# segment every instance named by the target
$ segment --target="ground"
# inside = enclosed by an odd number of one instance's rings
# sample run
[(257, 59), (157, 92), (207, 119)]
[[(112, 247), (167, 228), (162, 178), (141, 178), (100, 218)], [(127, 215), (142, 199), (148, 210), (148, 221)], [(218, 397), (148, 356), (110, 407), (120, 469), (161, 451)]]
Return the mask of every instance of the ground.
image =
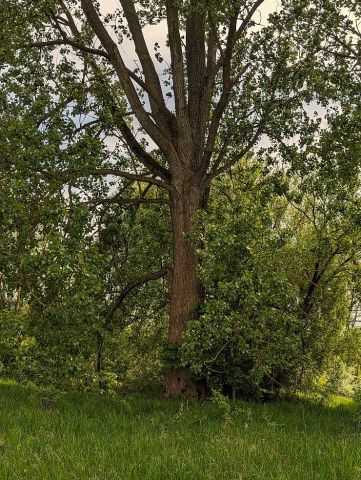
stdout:
[(109, 397), (84, 394), (59, 394), (2, 381), (0, 385), (0, 480), (219, 480), (361, 480), (361, 429), (355, 420), (355, 408), (350, 400), (338, 400), (327, 406), (301, 400), (268, 404), (256, 404), (237, 402), (233, 411), (228, 412), (219, 405), (165, 399), (154, 396), (137, 395), (120, 397)]

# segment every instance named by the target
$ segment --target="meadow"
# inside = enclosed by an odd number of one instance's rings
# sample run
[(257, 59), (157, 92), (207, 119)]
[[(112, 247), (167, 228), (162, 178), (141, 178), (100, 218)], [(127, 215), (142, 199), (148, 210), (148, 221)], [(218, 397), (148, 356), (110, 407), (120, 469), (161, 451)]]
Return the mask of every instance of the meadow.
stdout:
[(112, 397), (80, 393), (62, 394), (4, 381), (0, 385), (0, 480), (244, 480), (356, 480), (361, 478), (361, 429), (355, 421), (355, 408), (351, 400), (337, 398), (328, 405), (302, 400), (285, 401), (266, 404), (237, 401), (232, 410), (221, 403), (204, 403), (165, 399), (160, 396), (131, 395)]

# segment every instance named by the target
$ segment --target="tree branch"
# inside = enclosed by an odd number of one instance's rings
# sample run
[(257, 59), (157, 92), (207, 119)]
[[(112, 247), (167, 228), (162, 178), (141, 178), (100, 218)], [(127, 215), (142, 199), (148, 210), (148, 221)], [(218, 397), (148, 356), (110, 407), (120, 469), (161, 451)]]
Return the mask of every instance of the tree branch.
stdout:
[(100, 41), (103, 47), (107, 52), (115, 70), (132, 109), (141, 125), (157, 145), (165, 151), (173, 151), (173, 146), (171, 143), (168, 133), (161, 129), (153, 121), (148, 114), (139, 98), (128, 72), (127, 68), (116, 44), (111, 37), (99, 16), (93, 4), (92, 0), (81, 0), (81, 5), (84, 13), (92, 29)]
[(245, 155), (248, 153), (251, 148), (255, 145), (262, 133), (262, 124), (260, 123), (254, 135), (253, 136), (241, 152), (233, 157), (233, 158), (224, 165), (217, 169), (213, 169), (207, 176), (206, 181), (209, 183), (212, 179), (221, 174), (227, 171)]
[(124, 178), (135, 181), (138, 181), (151, 184), (156, 185), (167, 190), (172, 191), (173, 187), (169, 184), (163, 181), (158, 179), (144, 176), (146, 174), (133, 174), (125, 171), (121, 171), (114, 168), (100, 168), (98, 169), (70, 169), (59, 171), (55, 171), (51, 172), (47, 171), (37, 171), (37, 172), (48, 178), (57, 178), (65, 181), (65, 182), (74, 177), (80, 178), (86, 176), (112, 176)]
[(87, 47), (68, 38), (60, 39), (42, 42), (34, 42), (24, 45), (18, 48), (42, 48), (52, 46), (59, 46), (66, 45), (71, 46), (77, 50), (87, 53), (96, 55), (101, 56), (109, 60), (109, 56), (104, 50), (92, 48)]
[(237, 82), (246, 72), (250, 66), (250, 62), (243, 67), (243, 68), (234, 81), (232, 81), (229, 79), (224, 79), (223, 91), (222, 92), (213, 114), (210, 125), (208, 135), (206, 146), (204, 154), (204, 158), (203, 162), (205, 166), (208, 166), (211, 159), (213, 153), (219, 127), (220, 123), (228, 105), (231, 94), (233, 88)]
[(240, 38), (248, 26), (253, 16), (256, 11), (262, 4), (266, 0), (257, 0), (251, 8), (246, 16), (237, 30), (235, 37), (235, 42), (237, 42)]
[[(170, 172), (162, 166), (150, 155), (149, 155), (136, 139), (131, 130), (124, 119), (124, 115), (120, 113), (117, 104), (109, 90), (108, 85), (100, 78), (101, 83), (104, 87), (104, 91), (111, 104), (111, 111), (117, 122), (117, 125), (121, 132), (125, 140), (132, 152), (141, 163), (152, 171), (153, 174), (162, 178), (167, 182), (170, 178)], [(62, 0), (60, 2), (66, 14), (72, 33), (76, 38), (80, 37), (80, 34), (71, 14)], [(147, 85), (136, 75), (130, 70), (126, 68), (128, 75), (148, 93)], [(175, 120), (164, 104), (160, 106), (166, 114), (168, 121), (172, 122)], [(93, 68), (98, 72), (97, 64), (93, 63)]]
[[(186, 23), (186, 54), (187, 66), (188, 88), (188, 104), (189, 118), (192, 119), (191, 127), (195, 136), (202, 138), (205, 131), (205, 123), (203, 120), (202, 110), (204, 94), (204, 84), (206, 71), (205, 32), (205, 22), (206, 18), (205, 11), (200, 8), (192, 10), (189, 14)], [(201, 145), (197, 145), (199, 150)]]
[(116, 312), (120, 307), (122, 303), (129, 294), (136, 288), (150, 281), (159, 279), (166, 276), (169, 271), (169, 267), (165, 267), (157, 271), (143, 276), (127, 284), (117, 298), (105, 318), (104, 327), (107, 328), (111, 323)]
[(178, 131), (185, 136), (190, 136), (190, 124), (188, 115), (186, 95), (185, 78), (182, 47), (182, 42), (180, 34), (179, 17), (178, 9), (171, 0), (166, 2), (169, 43), (172, 63), (171, 65), (176, 108), (178, 123)]
[[(166, 109), (160, 81), (145, 41), (143, 33), (136, 10), (134, 2), (131, 0), (120, 0), (133, 40), (136, 52), (141, 63), (146, 83), (151, 94), (150, 99), (151, 109), (157, 120), (162, 124), (163, 128), (167, 128), (167, 119), (162, 116), (161, 111), (162, 110)], [(157, 105), (162, 105), (161, 110)]]
[(122, 115), (118, 111), (118, 110), (113, 102), (112, 108), (112, 112), (118, 127), (127, 144), (131, 150), (138, 160), (154, 174), (162, 178), (168, 183), (171, 177), (171, 175), (169, 171), (158, 163), (139, 143), (128, 126)]
[(170, 201), (166, 199), (162, 199), (144, 198), (141, 197), (137, 198), (124, 198), (116, 196), (112, 198), (96, 199), (91, 200), (86, 204), (97, 205), (109, 205), (113, 204), (122, 205), (129, 205), (152, 204), (162, 205), (161, 204), (169, 205)]

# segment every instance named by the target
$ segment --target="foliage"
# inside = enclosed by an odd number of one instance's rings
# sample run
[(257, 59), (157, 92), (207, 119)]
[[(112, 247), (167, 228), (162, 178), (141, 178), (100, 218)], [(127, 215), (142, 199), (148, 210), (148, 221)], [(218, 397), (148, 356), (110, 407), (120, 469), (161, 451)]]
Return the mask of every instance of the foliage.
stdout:
[[(360, 233), (358, 223), (354, 221), (354, 206), (358, 201), (357, 190), (351, 195), (349, 182), (340, 199), (336, 190), (327, 197), (319, 198), (317, 190), (310, 191), (310, 186), (294, 204), (294, 192), (300, 193), (300, 187), (276, 170), (266, 176), (251, 158), (232, 171), (231, 176), (215, 184), (215, 194), (205, 221), (205, 231), (195, 231), (195, 236), (203, 234), (205, 247), (200, 254), (202, 259), (201, 274), (207, 293), (201, 318), (192, 322), (188, 330), (186, 344), (182, 347), (184, 364), (189, 366), (196, 377), (205, 378), (209, 384), (230, 393), (232, 386), (243, 396), (268, 398), (282, 391), (300, 388), (306, 375), (313, 376), (329, 368), (330, 361), (343, 346), (346, 357), (348, 338), (353, 338), (346, 329), (350, 318), (350, 299), (348, 293), (353, 287), (353, 275), (358, 266), (357, 260), (360, 250)], [(357, 343), (353, 360), (348, 354), (350, 368), (355, 368), (360, 350)], [(329, 378), (328, 388), (335, 394), (340, 386), (330, 385), (337, 380)], [(338, 375), (335, 369), (328, 374)], [(319, 178), (310, 185), (318, 185)]]
[[(46, 212), (39, 212), (39, 222), (28, 236), (28, 225), (32, 218), (24, 214), (22, 223), (18, 225), (18, 242), (10, 244), (3, 257), (2, 288), (3, 302), (1, 316), (1, 357), (3, 374), (45, 385), (53, 384), (63, 388), (97, 389), (101, 377), (101, 384), (114, 387), (119, 380), (124, 380), (129, 369), (147, 372), (158, 362), (150, 358), (155, 356), (154, 339), (161, 337), (163, 328), (162, 311), (166, 297), (165, 287), (139, 286), (137, 303), (130, 291), (128, 296), (110, 317), (117, 294), (142, 271), (154, 268), (154, 258), (148, 254), (150, 248), (154, 254), (158, 247), (162, 256), (167, 259), (167, 251), (164, 247), (166, 232), (153, 228), (154, 222), (159, 220), (165, 213), (150, 207), (142, 207), (132, 211), (118, 209), (114, 212), (109, 209), (95, 214), (85, 207), (81, 199), (68, 205), (66, 199), (59, 197), (58, 211), (46, 202)], [(102, 339), (102, 356), (105, 363), (101, 366), (102, 372), (97, 372), (95, 366), (99, 335)], [(23, 199), (18, 197), (18, 204), (24, 209)], [(21, 239), (26, 239), (26, 245), (20, 245)], [(47, 209), (51, 211), (52, 217), (46, 216)], [(135, 368), (136, 359), (132, 356), (137, 356), (139, 361)], [(119, 335), (127, 339), (126, 343)]]
[(210, 399), (211, 402), (217, 409), (225, 419), (229, 418), (232, 409), (231, 406), (229, 399), (223, 395), (222, 394), (222, 393), (216, 390), (212, 390), (212, 395)]
[(335, 356), (330, 359), (321, 375), (312, 379), (312, 386), (308, 386), (308, 391), (313, 392), (323, 401), (327, 404), (333, 396), (337, 395), (342, 396), (352, 397), (357, 390), (359, 381), (355, 374), (355, 371), (353, 367), (349, 367), (343, 363), (339, 357)]

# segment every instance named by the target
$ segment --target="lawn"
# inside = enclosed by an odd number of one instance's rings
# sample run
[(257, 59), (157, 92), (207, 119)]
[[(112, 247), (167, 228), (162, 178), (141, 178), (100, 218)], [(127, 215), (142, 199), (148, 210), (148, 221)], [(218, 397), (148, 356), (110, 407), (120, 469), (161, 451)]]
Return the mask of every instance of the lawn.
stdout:
[(354, 421), (355, 414), (352, 402), (338, 401), (328, 407), (303, 401), (256, 404), (237, 402), (234, 411), (225, 415), (221, 408), (208, 402), (204, 404), (146, 396), (106, 397), (84, 394), (53, 395), (33, 387), (25, 387), (7, 382), (0, 383), (0, 480), (171, 480), (249, 480), (253, 479), (272, 480), (361, 480), (361, 430)]

